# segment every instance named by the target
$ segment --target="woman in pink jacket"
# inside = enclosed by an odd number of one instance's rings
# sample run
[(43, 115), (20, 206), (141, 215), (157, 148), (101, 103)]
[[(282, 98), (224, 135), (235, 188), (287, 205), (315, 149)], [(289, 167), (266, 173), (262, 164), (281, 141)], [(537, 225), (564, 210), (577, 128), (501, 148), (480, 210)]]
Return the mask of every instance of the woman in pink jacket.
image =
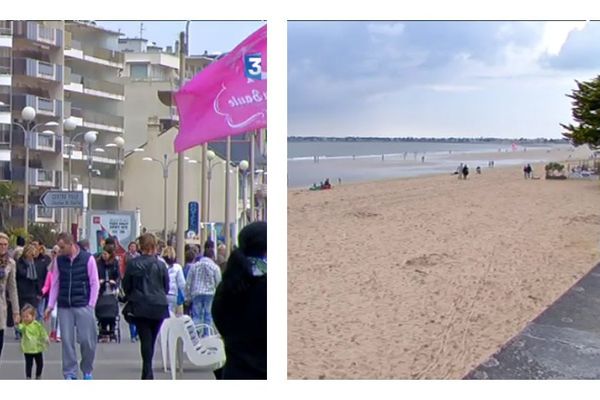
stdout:
[[(54, 246), (52, 253), (52, 261), (50, 265), (50, 270), (46, 276), (46, 280), (42, 289), (42, 296), (47, 297), (50, 291), (52, 282), (53, 274), (54, 276), (56, 266), (55, 263), (59, 250), (59, 246)], [(55, 308), (51, 315), (51, 328), (50, 339), (51, 341), (60, 342), (60, 328), (58, 323), (57, 312)]]

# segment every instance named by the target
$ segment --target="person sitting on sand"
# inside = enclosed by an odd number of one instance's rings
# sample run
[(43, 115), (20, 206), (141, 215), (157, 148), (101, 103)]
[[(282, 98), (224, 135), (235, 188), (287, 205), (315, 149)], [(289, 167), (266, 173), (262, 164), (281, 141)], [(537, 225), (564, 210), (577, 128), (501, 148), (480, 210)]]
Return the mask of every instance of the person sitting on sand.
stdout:
[(329, 179), (328, 177), (322, 185), (321, 188), (324, 189), (331, 189), (331, 185), (329, 181)]
[(467, 165), (465, 164), (463, 167), (462, 171), (463, 179), (466, 180), (469, 173), (469, 170)]

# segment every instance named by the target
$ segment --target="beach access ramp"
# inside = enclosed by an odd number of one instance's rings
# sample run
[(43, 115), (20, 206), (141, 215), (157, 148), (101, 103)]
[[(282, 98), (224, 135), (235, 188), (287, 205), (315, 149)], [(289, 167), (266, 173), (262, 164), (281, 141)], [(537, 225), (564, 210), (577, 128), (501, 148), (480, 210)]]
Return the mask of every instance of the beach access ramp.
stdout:
[(507, 342), (499, 351), (466, 375), (464, 379), (600, 379), (600, 264), (598, 264), (557, 300), (529, 324), (516, 336)]

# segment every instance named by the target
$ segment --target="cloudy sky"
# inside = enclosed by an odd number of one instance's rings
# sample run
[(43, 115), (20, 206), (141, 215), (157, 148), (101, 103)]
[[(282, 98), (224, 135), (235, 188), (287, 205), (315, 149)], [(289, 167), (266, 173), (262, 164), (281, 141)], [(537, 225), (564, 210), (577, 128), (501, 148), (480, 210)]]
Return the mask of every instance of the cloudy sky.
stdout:
[[(261, 27), (266, 22), (254, 21), (191, 21), (189, 28), (190, 54), (201, 54), (205, 51), (210, 53), (230, 51), (248, 36)], [(108, 29), (124, 33), (123, 37), (140, 38), (140, 24), (143, 23), (142, 37), (164, 48), (169, 45), (174, 46), (175, 41), (179, 39), (179, 33), (185, 30), (186, 21), (95, 21), (101, 26)]]
[(500, 137), (561, 137), (560, 123), (571, 122), (570, 101), (565, 95), (575, 87), (574, 81), (593, 78), (600, 73), (600, 22), (493, 22), (429, 21), (379, 22), (289, 22), (288, 30), (288, 134), (303, 136), (355, 136)]

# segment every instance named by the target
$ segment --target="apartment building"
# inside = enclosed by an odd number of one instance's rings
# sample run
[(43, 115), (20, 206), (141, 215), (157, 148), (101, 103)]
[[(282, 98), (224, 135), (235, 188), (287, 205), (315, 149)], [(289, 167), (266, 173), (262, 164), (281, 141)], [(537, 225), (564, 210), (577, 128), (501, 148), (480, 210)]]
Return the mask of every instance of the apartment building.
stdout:
[[(10, 223), (15, 226), (23, 225), (24, 213), (25, 174), (29, 174), (29, 200), (27, 206), (29, 222), (61, 224), (66, 229), (67, 213), (59, 209), (44, 208), (40, 204), (40, 197), (47, 189), (60, 189), (79, 188), (88, 191), (88, 149), (83, 144), (83, 133), (92, 130), (99, 132), (93, 147), (92, 167), (94, 175), (91, 187), (93, 208), (114, 209), (117, 203), (117, 155), (113, 147), (104, 147), (124, 132), (123, 106), (124, 96), (123, 86), (116, 82), (123, 68), (123, 56), (118, 50), (118, 32), (112, 32), (85, 21), (17, 21), (1, 20), (0, 25), (0, 180), (13, 181), (20, 196), (12, 208)], [(19, 125), (26, 125), (21, 119), (21, 110), (27, 106), (33, 107), (37, 117), (28, 127), (37, 126), (28, 143), (30, 157), (29, 166), (25, 166), (25, 135)], [(78, 126), (73, 132), (64, 132), (63, 121), (71, 116)]]
[[(0, 158), (2, 162), (2, 179), (12, 181), (16, 186), (20, 199), (12, 206), (10, 223), (17, 226), (22, 225), (26, 211), (30, 222), (57, 222), (60, 217), (59, 212), (39, 206), (39, 198), (47, 189), (59, 189), (62, 185), (62, 143), (61, 136), (63, 128), (64, 110), (63, 74), (64, 70), (64, 23), (60, 21), (41, 22), (37, 21), (2, 21), (1, 26), (0, 56), (1, 60), (0, 78), (1, 124), (2, 148)], [(34, 123), (38, 127), (28, 141), (29, 153), (29, 165), (26, 166), (25, 132), (18, 124), (25, 126), (26, 122), (21, 119), (21, 110), (27, 106), (32, 107), (36, 113), (35, 121), (29, 125), (30, 129)], [(25, 184), (26, 173), (29, 178), (29, 204), (24, 204)]]
[(66, 21), (65, 26), (65, 108), (66, 116), (74, 119), (78, 126), (77, 130), (67, 136), (78, 139), (67, 145), (63, 154), (67, 174), (71, 163), (71, 184), (84, 190), (86, 200), (89, 183), (88, 165), (89, 159), (82, 133), (92, 130), (98, 132), (97, 139), (93, 146), (92, 159), (91, 208), (108, 210), (117, 208), (118, 202), (117, 196), (122, 196), (123, 186), (118, 180), (118, 172), (123, 163), (116, 147), (111, 147), (117, 137), (122, 137), (125, 131), (124, 110), (125, 93), (123, 85), (118, 82), (124, 67), (124, 57), (118, 46), (119, 33), (105, 29), (92, 22), (80, 21)]

